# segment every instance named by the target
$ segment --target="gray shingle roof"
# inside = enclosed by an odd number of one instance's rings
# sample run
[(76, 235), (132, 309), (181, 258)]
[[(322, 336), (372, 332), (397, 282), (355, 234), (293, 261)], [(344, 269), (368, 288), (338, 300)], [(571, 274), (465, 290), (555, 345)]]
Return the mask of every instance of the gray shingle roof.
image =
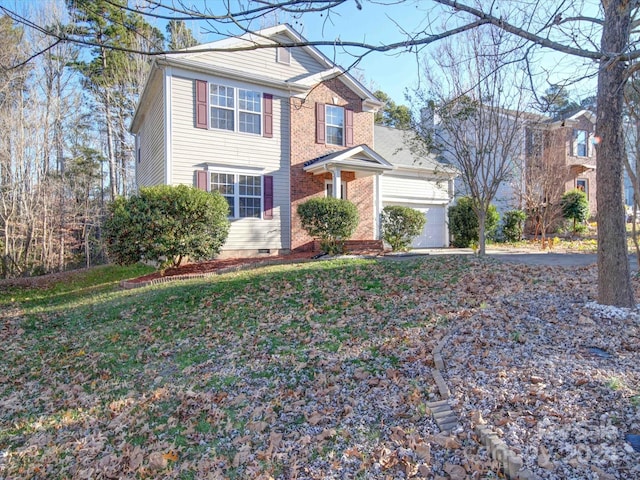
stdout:
[(412, 151), (412, 137), (413, 133), (409, 130), (403, 130), (384, 126), (374, 125), (374, 150), (386, 159), (388, 162), (397, 167), (406, 167), (421, 168), (430, 171), (440, 171), (445, 168), (450, 168), (450, 165), (438, 161), (433, 153), (423, 157)]

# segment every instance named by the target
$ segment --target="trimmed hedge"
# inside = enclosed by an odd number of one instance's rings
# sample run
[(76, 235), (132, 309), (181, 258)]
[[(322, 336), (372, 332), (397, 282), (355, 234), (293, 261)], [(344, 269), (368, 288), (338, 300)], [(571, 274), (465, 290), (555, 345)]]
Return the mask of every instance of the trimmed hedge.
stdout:
[(163, 269), (169, 266), (178, 266), (186, 256), (193, 260), (209, 259), (217, 255), (227, 238), (229, 229), (228, 204), (225, 198), (217, 192), (210, 193), (185, 185), (177, 186), (160, 186), (141, 188), (139, 194), (126, 199), (118, 198), (109, 205), (107, 218), (104, 223), (104, 234), (109, 255), (116, 263), (127, 265), (142, 261), (155, 262)]
[(524, 223), (527, 217), (525, 212), (521, 210), (512, 210), (504, 213), (502, 231), (502, 236), (505, 242), (517, 242), (523, 239)]
[(577, 222), (585, 222), (589, 216), (589, 203), (585, 192), (578, 189), (573, 189), (564, 193), (561, 199), (561, 205), (563, 217), (567, 219), (573, 220), (573, 234), (578, 233), (578, 229)]
[(413, 239), (421, 233), (426, 223), (426, 219), (423, 213), (411, 208), (402, 206), (386, 206), (381, 213), (381, 229), (383, 238), (391, 247), (393, 251), (407, 250), (410, 246)]
[[(452, 246), (460, 248), (467, 248), (474, 242), (479, 242), (479, 226), (477, 217), (472, 207), (472, 199), (469, 197), (461, 197), (454, 206), (449, 207), (449, 223), (450, 231), (453, 236)], [(494, 240), (499, 221), (499, 213), (494, 205), (490, 205), (485, 222), (485, 228), (486, 238), (490, 240)]]
[(302, 226), (309, 235), (320, 240), (322, 250), (330, 254), (343, 253), (343, 241), (351, 237), (355, 231), (359, 222), (359, 217), (357, 208), (353, 203), (346, 200), (328, 197), (326, 198), (313, 198), (299, 205), (297, 211), (302, 223)]

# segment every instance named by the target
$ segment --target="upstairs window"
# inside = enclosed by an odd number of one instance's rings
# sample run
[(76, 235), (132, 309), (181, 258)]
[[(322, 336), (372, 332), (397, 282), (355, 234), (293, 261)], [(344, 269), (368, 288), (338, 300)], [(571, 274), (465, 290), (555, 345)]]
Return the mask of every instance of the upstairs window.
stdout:
[(224, 129), (234, 131), (234, 119), (235, 115), (234, 100), (234, 88), (212, 84), (210, 85), (211, 125), (212, 128)]
[(248, 133), (261, 135), (261, 109), (262, 95), (258, 92), (240, 89), (238, 90), (239, 106), (239, 131)]
[(576, 148), (575, 152), (577, 156), (582, 157), (588, 157), (588, 132), (584, 130), (575, 130), (575, 142)]
[(210, 84), (210, 124), (211, 128), (261, 135), (262, 133), (262, 95), (260, 92), (214, 84)]
[(331, 105), (326, 105), (326, 143), (340, 146), (344, 145), (344, 109), (345, 108)]

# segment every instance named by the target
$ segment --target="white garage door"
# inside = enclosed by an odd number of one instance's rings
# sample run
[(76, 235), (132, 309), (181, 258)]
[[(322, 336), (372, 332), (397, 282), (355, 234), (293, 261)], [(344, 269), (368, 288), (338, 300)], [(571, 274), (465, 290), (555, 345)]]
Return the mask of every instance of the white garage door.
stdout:
[(445, 206), (439, 205), (420, 205), (402, 204), (402, 206), (406, 206), (422, 212), (426, 218), (426, 223), (421, 234), (413, 240), (412, 248), (439, 248), (446, 247), (448, 243), (447, 241), (446, 214)]

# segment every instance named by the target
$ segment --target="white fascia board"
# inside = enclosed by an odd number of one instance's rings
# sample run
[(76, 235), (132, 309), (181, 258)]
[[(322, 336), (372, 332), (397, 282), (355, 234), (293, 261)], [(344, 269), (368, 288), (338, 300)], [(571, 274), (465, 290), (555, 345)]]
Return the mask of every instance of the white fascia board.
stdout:
[(172, 140), (173, 136), (172, 121), (172, 71), (171, 67), (164, 68), (163, 91), (164, 110), (165, 140), (164, 144), (165, 154), (165, 185), (172, 185)]
[(225, 173), (243, 173), (255, 175), (262, 174), (266, 172), (266, 168), (262, 167), (242, 166), (232, 166), (225, 164), (207, 162), (202, 164), (205, 170), (214, 172)]
[(393, 169), (393, 167), (379, 164), (374, 164), (368, 165), (369, 162), (365, 160), (358, 161), (356, 158), (352, 160), (344, 160), (337, 162), (335, 160), (331, 162), (326, 164), (328, 169), (335, 168), (339, 168), (345, 171), (345, 167), (351, 167), (355, 169), (355, 170), (364, 171), (378, 172), (383, 171), (389, 171)]
[(427, 167), (429, 168), (418, 166), (400, 165), (396, 165), (394, 169), (394, 173), (404, 173), (416, 175), (428, 173), (436, 177), (447, 178), (454, 178), (460, 175), (459, 171), (453, 167), (449, 166)]
[(436, 197), (405, 197), (398, 195), (386, 195), (381, 199), (385, 203), (405, 204), (422, 205), (430, 205), (445, 206), (449, 204), (449, 199), (444, 197), (440, 198)]
[(573, 120), (578, 121), (579, 117), (584, 116), (590, 121), (593, 123), (596, 121), (595, 114), (588, 110), (584, 109), (579, 111), (567, 119), (568, 120)]

